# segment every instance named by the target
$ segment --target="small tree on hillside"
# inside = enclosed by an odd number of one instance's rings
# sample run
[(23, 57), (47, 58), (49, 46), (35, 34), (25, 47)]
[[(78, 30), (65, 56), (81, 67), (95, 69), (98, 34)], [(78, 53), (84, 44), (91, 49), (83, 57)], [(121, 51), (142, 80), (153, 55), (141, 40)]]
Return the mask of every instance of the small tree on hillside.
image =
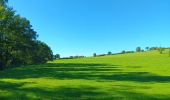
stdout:
[(109, 55), (111, 55), (113, 53), (109, 51), (108, 54)]
[(141, 52), (141, 47), (137, 47), (136, 50), (136, 52)]
[(72, 59), (75, 57), (73, 56), (68, 57), (71, 59)]
[(96, 57), (98, 55), (95, 53), (94, 52), (93, 57)]
[(148, 47), (144, 48), (148, 51), (150, 48)]
[(161, 47), (159, 48), (158, 49), (161, 55), (162, 53), (163, 55), (163, 51), (166, 49)]
[(56, 54), (55, 57), (55, 59), (60, 59), (60, 54)]
[(163, 49), (161, 48), (159, 48), (159, 51), (161, 55), (163, 53)]
[(125, 54), (127, 52), (124, 50), (120, 53)]
[(141, 52), (145, 52), (145, 50), (141, 50)]
[(157, 47), (150, 47), (149, 50), (157, 50), (159, 48)]

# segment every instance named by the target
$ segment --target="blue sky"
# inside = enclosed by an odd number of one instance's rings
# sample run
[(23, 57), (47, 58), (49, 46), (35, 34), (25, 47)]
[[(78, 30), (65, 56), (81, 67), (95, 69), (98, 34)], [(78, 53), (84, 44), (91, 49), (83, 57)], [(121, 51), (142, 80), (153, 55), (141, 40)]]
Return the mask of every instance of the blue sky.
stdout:
[(13, 7), (21, 16), (25, 17), (30, 20), (32, 25), (35, 30), (39, 35), (38, 39), (43, 41), (49, 45), (55, 54), (58, 53), (62, 56), (79, 55), (92, 55), (95, 51), (97, 54), (102, 53), (106, 53), (109, 51), (115, 52), (119, 52), (123, 50), (134, 50), (138, 45), (144, 48), (147, 46), (163, 46), (170, 47), (170, 0), (9, 0), (9, 5)]

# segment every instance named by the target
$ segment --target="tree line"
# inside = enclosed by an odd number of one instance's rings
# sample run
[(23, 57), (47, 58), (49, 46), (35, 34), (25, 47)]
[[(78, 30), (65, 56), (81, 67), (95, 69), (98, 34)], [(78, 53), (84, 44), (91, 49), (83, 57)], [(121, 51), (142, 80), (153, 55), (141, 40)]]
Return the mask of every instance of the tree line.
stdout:
[[(168, 55), (169, 53), (169, 58), (170, 56), (170, 48), (166, 47), (145, 47), (144, 49), (140, 47), (136, 47), (136, 49), (137, 50), (133, 51), (124, 50), (118, 53), (113, 53), (110, 51), (104, 54), (101, 54), (93, 53), (93, 57), (98, 57), (110, 55), (112, 55), (124, 54), (131, 53), (140, 52), (151, 51), (156, 50), (157, 51), (161, 54), (164, 54), (162, 53), (166, 50), (169, 50)], [(53, 59), (73, 59), (80, 58), (84, 58), (87, 56), (73, 56), (65, 57), (61, 58), (60, 55), (61, 54), (57, 54), (53, 56)]]
[(145, 47), (145, 49), (143, 49), (140, 47), (136, 47), (136, 50), (134, 51), (129, 51), (123, 50), (122, 52), (118, 53), (113, 53), (109, 51), (107, 54), (99, 54), (93, 53), (93, 57), (97, 57), (109, 55), (113, 55), (124, 54), (130, 53), (141, 52), (149, 51), (156, 50), (161, 54), (163, 54), (163, 52), (167, 49), (169, 49), (169, 54), (168, 52), (170, 58), (170, 48), (162, 47)]
[(7, 5), (8, 0), (0, 0), (0, 69), (3, 69), (7, 67), (22, 65), (33, 64), (38, 64), (45, 63), (49, 60), (51, 60), (53, 59), (53, 55), (52, 51), (48, 45), (41, 41), (37, 40), (38, 35), (37, 34), (32, 27), (29, 20), (16, 14), (16, 13), (12, 8)]

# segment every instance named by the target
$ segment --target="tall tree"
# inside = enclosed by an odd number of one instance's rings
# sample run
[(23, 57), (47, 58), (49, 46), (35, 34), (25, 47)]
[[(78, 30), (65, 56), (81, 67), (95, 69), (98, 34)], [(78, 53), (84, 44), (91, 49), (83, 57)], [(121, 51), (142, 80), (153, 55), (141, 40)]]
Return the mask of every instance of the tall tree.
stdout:
[(48, 60), (52, 60), (52, 55), (53, 55), (51, 50), (49, 46), (44, 43), (40, 41), (36, 40), (38, 35), (37, 34), (32, 28), (32, 26), (30, 23), (30, 21), (25, 18), (20, 16), (21, 15), (16, 15), (14, 10), (6, 5), (7, 1), (8, 0), (0, 0), (0, 68), (3, 69), (4, 67), (11, 66), (19, 65), (24, 64), (35, 64), (44, 63), (48, 61)]

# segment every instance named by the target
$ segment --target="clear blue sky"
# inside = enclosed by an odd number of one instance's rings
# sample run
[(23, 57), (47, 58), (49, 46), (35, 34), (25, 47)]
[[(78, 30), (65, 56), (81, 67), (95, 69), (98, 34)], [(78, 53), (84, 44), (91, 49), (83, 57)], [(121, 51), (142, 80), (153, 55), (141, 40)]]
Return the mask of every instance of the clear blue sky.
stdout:
[(32, 25), (35, 30), (39, 35), (38, 39), (43, 41), (47, 43), (53, 50), (54, 54), (58, 53), (62, 56), (79, 55), (92, 55), (94, 52), (99, 53), (106, 53), (109, 51), (115, 52), (119, 52), (123, 50), (134, 50), (138, 45), (144, 48), (147, 46), (163, 46), (170, 47), (170, 0), (9, 0), (9, 5), (13, 7), (21, 16), (25, 17), (30, 20)]

